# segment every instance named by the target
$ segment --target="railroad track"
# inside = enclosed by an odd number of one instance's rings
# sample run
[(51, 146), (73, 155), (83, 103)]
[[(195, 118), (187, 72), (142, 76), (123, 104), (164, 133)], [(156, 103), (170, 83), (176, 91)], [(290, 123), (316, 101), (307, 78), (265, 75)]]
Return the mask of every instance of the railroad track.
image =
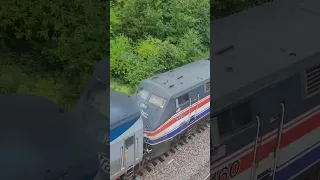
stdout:
[(203, 179), (205, 180), (209, 180), (210, 178), (210, 174), (209, 174)]
[[(209, 123), (207, 123), (203, 125), (200, 125), (196, 128), (194, 132), (190, 133), (191, 134), (187, 137), (182, 139), (172, 147), (171, 147), (169, 151), (158, 157), (153, 159), (146, 163), (144, 167), (139, 171), (138, 172), (136, 178), (135, 176), (135, 180), (140, 180), (145, 174), (150, 173), (157, 167), (157, 165), (164, 163), (170, 164), (174, 159), (171, 159), (171, 157), (180, 151), (183, 147), (184, 146), (192, 142), (198, 135), (199, 134), (204, 132), (205, 131), (210, 130), (210, 126)], [(211, 175), (207, 176), (210, 177), (210, 176)]]

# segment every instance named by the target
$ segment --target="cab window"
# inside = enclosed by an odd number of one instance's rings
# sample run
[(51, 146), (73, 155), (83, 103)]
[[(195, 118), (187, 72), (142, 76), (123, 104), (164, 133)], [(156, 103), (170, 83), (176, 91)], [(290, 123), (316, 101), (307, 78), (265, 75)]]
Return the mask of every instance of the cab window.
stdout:
[(249, 124), (252, 122), (251, 104), (250, 102), (246, 102), (241, 104), (240, 104), (233, 108), (230, 108), (224, 111), (217, 116), (218, 121), (219, 133), (220, 138), (234, 133), (244, 128)]
[(137, 90), (137, 94), (143, 99), (146, 100), (148, 97), (150, 93), (146, 90), (140, 87), (138, 91)]
[(165, 99), (160, 97), (153, 94), (150, 96), (149, 102), (154, 105), (158, 107), (163, 108), (166, 102), (166, 101)]
[(181, 96), (176, 99), (176, 107), (178, 108), (183, 105), (187, 103), (188, 101), (189, 103), (189, 98), (188, 94), (185, 94)]
[(210, 82), (209, 82), (204, 85), (205, 93), (210, 92)]

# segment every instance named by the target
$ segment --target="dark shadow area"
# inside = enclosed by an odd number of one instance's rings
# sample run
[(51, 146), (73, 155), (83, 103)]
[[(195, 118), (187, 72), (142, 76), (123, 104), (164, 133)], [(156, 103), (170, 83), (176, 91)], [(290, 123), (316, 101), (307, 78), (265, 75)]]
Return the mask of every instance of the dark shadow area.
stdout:
[[(40, 96), (21, 94), (8, 94), (0, 96), (0, 103), (1, 125), (0, 124), (1, 146), (0, 155), (2, 160), (1, 165), (0, 178), (9, 180), (30, 179), (40, 180), (67, 179), (94, 179), (98, 170), (98, 176), (104, 179), (109, 178), (108, 162), (109, 150), (108, 141), (109, 125), (109, 90), (108, 86), (109, 82), (106, 71), (109, 65), (109, 59), (106, 59), (97, 64), (87, 86), (76, 106), (72, 111), (58, 107), (54, 102)], [(98, 166), (98, 156), (100, 161), (100, 169)]]
[(109, 179), (109, 123), (110, 108), (109, 103), (109, 91), (110, 87), (109, 74), (110, 65), (109, 52), (109, 37), (110, 33), (109, 24), (109, 1), (102, 0), (88, 1), (81, 0), (61, 1), (49, 1), (45, 0), (25, 1), (14, 0), (1, 2), (0, 11), (0, 119), (0, 168), (0, 179), (7, 180), (99, 180)]
[(319, 108), (320, 96), (320, 37), (319, 33), (320, 29), (320, 2), (316, 0), (276, 0), (271, 2), (246, 0), (232, 3), (216, 1), (211, 4), (211, 65), (211, 81), (212, 90), (210, 107), (211, 125), (211, 179), (219, 179), (224, 178), (265, 180), (278, 179), (319, 179), (320, 155), (320, 112)]

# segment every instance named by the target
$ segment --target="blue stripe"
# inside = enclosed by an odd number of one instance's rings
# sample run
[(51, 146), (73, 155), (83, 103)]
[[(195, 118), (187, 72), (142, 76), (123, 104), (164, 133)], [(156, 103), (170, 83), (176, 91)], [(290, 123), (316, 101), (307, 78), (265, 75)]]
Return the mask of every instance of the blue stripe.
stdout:
[(308, 153), (303, 156), (292, 163), (288, 165), (288, 166), (276, 173), (276, 175), (275, 179), (278, 180), (282, 180), (287, 179), (302, 171), (303, 169), (320, 159), (320, 146), (317, 147)]
[(139, 118), (140, 117), (136, 118), (116, 128), (110, 131), (110, 142), (111, 142), (117, 138), (121, 135), (133, 125)]
[(152, 144), (156, 144), (157, 143), (165, 140), (175, 136), (180, 133), (185, 129), (196, 122), (203, 118), (203, 117), (209, 113), (210, 113), (210, 108), (207, 109), (197, 115), (196, 118), (191, 119), (189, 122), (181, 126), (164, 136), (158, 139), (149, 141), (148, 143)]

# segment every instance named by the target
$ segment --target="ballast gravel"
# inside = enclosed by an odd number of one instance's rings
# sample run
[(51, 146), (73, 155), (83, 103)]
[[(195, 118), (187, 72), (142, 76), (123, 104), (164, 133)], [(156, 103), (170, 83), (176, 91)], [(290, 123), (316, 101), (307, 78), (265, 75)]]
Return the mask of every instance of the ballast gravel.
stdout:
[(189, 143), (182, 146), (180, 151), (175, 149), (175, 153), (168, 152), (169, 156), (164, 158), (166, 160), (163, 162), (158, 161), (160, 160), (156, 160), (157, 164), (156, 166), (150, 165), (148, 166), (152, 169), (151, 173), (146, 170), (143, 170), (143, 177), (137, 176), (142, 180), (204, 180), (210, 173), (210, 128), (205, 128), (205, 130), (200, 133), (196, 133), (196, 137), (192, 140), (188, 139)]

